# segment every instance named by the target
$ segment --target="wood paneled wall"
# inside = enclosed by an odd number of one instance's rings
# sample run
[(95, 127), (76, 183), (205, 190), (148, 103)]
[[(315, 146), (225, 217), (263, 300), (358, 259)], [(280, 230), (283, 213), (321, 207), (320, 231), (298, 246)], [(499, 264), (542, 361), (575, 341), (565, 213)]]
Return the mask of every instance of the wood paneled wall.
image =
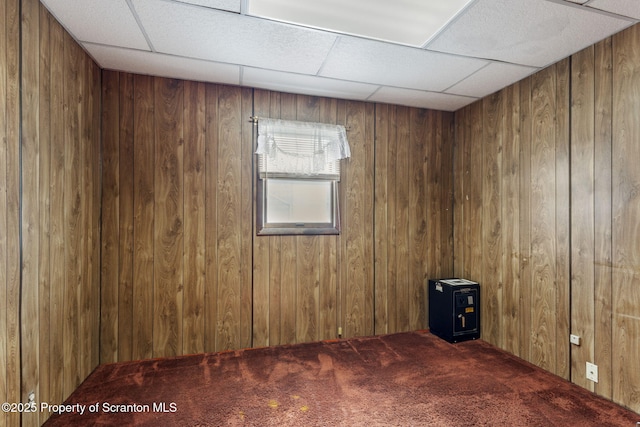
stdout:
[(455, 246), (454, 274), (479, 281), (482, 285), (482, 337), (486, 340), (563, 377), (568, 377), (569, 279), (569, 89), (568, 84), (569, 60), (564, 60), (528, 78), (463, 109), (456, 113), (455, 186), (455, 218), (454, 222)]
[(252, 127), (248, 120), (252, 112), (252, 90), (103, 71), (103, 137), (101, 362), (177, 355), (224, 349), (249, 347), (251, 343), (252, 175)]
[[(607, 397), (612, 398), (612, 373), (611, 368), (612, 312), (611, 240), (612, 184), (612, 61), (611, 38), (603, 42), (579, 52), (572, 57), (571, 84), (572, 99), (571, 110), (571, 240), (572, 244), (571, 261), (571, 290), (572, 294), (571, 331), (582, 338), (581, 346), (572, 348), (571, 361), (572, 381)], [(585, 379), (586, 362), (599, 364), (600, 379), (597, 385)]]
[(375, 299), (375, 334), (421, 329), (428, 326), (428, 311), (426, 293), (428, 279), (450, 277), (453, 272), (453, 259), (451, 255), (453, 251), (453, 171), (451, 167), (453, 152), (453, 122), (451, 113), (387, 105), (376, 105), (374, 233)]
[[(425, 278), (451, 273), (452, 245), (452, 114), (415, 109), (149, 77), (103, 71), (103, 185), (101, 357), (103, 362), (336, 338), (340, 326), (345, 337), (426, 328)], [(347, 125), (352, 157), (343, 168), (341, 199), (342, 234), (338, 236), (255, 236), (254, 126), (249, 120), (250, 115)]]
[[(100, 70), (37, 0), (1, 0), (0, 67), (0, 141), (0, 317), (0, 401), (26, 402), (30, 392), (35, 392), (35, 402), (61, 403), (99, 363), (99, 284), (100, 104)], [(30, 414), (0, 413), (0, 425), (39, 425), (49, 416), (45, 411)]]
[[(609, 215), (606, 207), (602, 210), (600, 197), (596, 199), (596, 208), (600, 238), (596, 242), (596, 257), (598, 280), (596, 287), (596, 313), (599, 317), (595, 319), (596, 364), (611, 356), (611, 385), (613, 389), (613, 400), (640, 412), (640, 364), (634, 362), (640, 352), (640, 241), (640, 169), (637, 164), (640, 157), (640, 122), (638, 118), (640, 110), (640, 24), (615, 36), (612, 43), (613, 77), (612, 102), (612, 113), (611, 176), (612, 186), (611, 211)], [(597, 195), (607, 198), (608, 174), (598, 170)], [(601, 117), (601, 110), (595, 110), (596, 119), (605, 123), (598, 126), (598, 136), (606, 135), (607, 116)], [(608, 214), (611, 220), (611, 265), (607, 264), (608, 249)], [(598, 157), (596, 167), (607, 160), (606, 140), (597, 144), (604, 147), (602, 154)], [(610, 297), (607, 282), (609, 272), (612, 276), (612, 287)], [(609, 342), (608, 321), (612, 323), (612, 336)], [(607, 94), (606, 88), (599, 88), (598, 94)], [(611, 311), (607, 310), (607, 304), (611, 304)], [(603, 60), (598, 58), (597, 64), (601, 64)]]
[[(640, 349), (640, 258), (640, 201), (638, 197), (640, 144), (640, 26), (636, 25), (456, 113), (454, 255), (454, 274), (477, 280), (483, 285), (483, 339), (634, 410), (640, 411), (640, 365), (635, 362)], [(599, 365), (599, 382), (595, 384), (585, 379), (586, 361)], [(582, 337), (582, 345), (569, 347), (570, 332)]]
[(337, 337), (338, 327), (342, 327), (344, 336), (369, 335), (373, 333), (374, 298), (373, 269), (373, 213), (374, 105), (361, 103), (256, 90), (254, 106), (256, 116), (341, 124), (349, 127), (348, 136), (353, 156), (343, 166), (340, 203), (342, 231), (340, 236), (252, 236), (254, 246), (254, 346), (260, 346), (312, 341)]
[[(0, 402), (17, 402), (21, 401), (20, 366), (20, 203), (20, 80), (19, 69), (20, 53), (19, 30), (20, 20), (18, 0), (0, 0), (0, 119), (0, 176)], [(16, 414), (0, 412), (0, 425), (14, 426), (20, 424), (20, 415)]]

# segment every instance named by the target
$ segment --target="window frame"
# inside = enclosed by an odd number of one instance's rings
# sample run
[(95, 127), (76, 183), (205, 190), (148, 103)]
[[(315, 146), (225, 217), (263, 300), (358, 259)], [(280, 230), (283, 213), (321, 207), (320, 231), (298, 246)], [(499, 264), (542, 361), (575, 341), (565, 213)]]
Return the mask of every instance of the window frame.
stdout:
[[(351, 158), (351, 152), (347, 138), (345, 126), (322, 123), (306, 122), (266, 118), (251, 116), (254, 126), (254, 140), (256, 144), (254, 163), (254, 188), (256, 192), (254, 196), (254, 204), (256, 235), (339, 235), (341, 231), (339, 202), (342, 198), (340, 193), (341, 167), (341, 160)], [(296, 183), (281, 183), (292, 187), (286, 189), (274, 187), (272, 191), (268, 191), (269, 183), (277, 179), (302, 182), (318, 181), (329, 184), (329, 195), (326, 185), (303, 187), (296, 187)], [(329, 222), (301, 222), (306, 219), (325, 220), (329, 216)], [(292, 219), (290, 222), (277, 222), (270, 220), (269, 214), (279, 221)], [(317, 198), (307, 196), (312, 190)], [(273, 197), (273, 205), (269, 205), (269, 197)]]
[[(256, 217), (256, 233), (258, 236), (273, 235), (340, 235), (340, 217), (339, 202), (340, 196), (339, 185), (339, 181), (335, 179), (316, 177), (302, 177), (298, 175), (281, 175), (277, 177), (260, 177), (259, 172), (257, 178)], [(283, 179), (297, 181), (318, 181), (330, 183), (331, 189), (331, 202), (330, 213), (332, 220), (326, 223), (276, 222), (269, 221), (267, 216), (268, 206), (267, 188), (269, 181)]]

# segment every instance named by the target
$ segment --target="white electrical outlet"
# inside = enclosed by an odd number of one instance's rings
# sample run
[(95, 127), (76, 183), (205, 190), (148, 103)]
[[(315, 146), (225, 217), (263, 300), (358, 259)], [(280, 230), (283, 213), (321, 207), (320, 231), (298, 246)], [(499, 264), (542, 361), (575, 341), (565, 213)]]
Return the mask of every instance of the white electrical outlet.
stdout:
[(597, 383), (598, 381), (598, 369), (597, 365), (594, 364), (589, 362), (586, 362), (586, 377), (587, 379)]
[(579, 346), (580, 344), (580, 336), (573, 334), (571, 334), (570, 337), (570, 343), (574, 345)]

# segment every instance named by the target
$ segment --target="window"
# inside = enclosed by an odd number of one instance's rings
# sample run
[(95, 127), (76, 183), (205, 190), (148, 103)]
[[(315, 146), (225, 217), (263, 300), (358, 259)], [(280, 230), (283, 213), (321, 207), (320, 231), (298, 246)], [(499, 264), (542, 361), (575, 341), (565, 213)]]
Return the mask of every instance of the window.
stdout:
[(258, 186), (256, 218), (257, 235), (312, 234), (340, 234), (339, 198), (340, 159), (350, 157), (350, 151), (343, 126), (269, 119), (260, 118), (258, 122), (257, 172)]

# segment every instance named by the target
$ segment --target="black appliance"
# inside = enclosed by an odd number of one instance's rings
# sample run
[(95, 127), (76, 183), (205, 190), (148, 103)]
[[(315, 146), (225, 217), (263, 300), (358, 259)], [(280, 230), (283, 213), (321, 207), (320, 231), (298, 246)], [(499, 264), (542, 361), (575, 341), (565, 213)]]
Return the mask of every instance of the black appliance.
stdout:
[(480, 335), (480, 291), (479, 284), (465, 279), (453, 278), (449, 279), (428, 280), (429, 312), (429, 327), (431, 332), (441, 338), (453, 343), (473, 339), (478, 339)]

